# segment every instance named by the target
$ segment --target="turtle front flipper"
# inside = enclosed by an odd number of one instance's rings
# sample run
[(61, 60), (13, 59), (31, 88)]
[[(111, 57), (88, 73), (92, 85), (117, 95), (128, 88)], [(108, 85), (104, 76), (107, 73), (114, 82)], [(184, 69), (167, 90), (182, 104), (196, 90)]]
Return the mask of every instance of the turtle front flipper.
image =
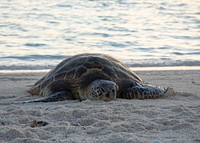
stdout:
[(158, 87), (160, 86), (155, 86), (147, 84), (136, 83), (136, 84), (132, 86), (133, 87), (126, 89), (123, 93), (122, 91), (122, 96), (123, 98), (132, 99), (154, 99), (161, 98), (167, 96), (173, 95), (175, 94), (173, 89), (168, 87), (169, 88)]
[(73, 98), (71, 94), (69, 93), (71, 92), (65, 91), (60, 91), (55, 93), (48, 95), (50, 96), (45, 97), (32, 100), (24, 101), (22, 101), (22, 103), (26, 103), (41, 102), (56, 102), (66, 100), (72, 100)]

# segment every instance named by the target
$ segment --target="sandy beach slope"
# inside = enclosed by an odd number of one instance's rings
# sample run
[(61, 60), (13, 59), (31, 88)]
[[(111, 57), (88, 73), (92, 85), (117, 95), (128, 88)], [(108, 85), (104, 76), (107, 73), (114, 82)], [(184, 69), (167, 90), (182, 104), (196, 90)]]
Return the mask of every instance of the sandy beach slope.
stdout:
[(145, 143), (143, 142), (152, 143), (200, 143), (200, 70), (178, 70), (176, 71), (136, 71), (146, 82), (163, 86), (168, 86), (172, 87), (177, 91), (177, 95), (165, 98), (166, 99), (148, 100), (132, 100), (118, 99), (115, 101), (108, 102), (100, 101), (92, 101), (88, 100), (80, 102), (78, 100), (57, 102), (53, 103), (45, 103), (13, 104), (3, 105), (12, 102), (33, 99), (38, 97), (34, 96), (30, 96), (26, 90), (46, 73), (0, 73), (0, 142), (5, 142), (21, 143), (25, 142), (30, 143), (44, 143), (48, 142), (69, 143), (123, 143)]

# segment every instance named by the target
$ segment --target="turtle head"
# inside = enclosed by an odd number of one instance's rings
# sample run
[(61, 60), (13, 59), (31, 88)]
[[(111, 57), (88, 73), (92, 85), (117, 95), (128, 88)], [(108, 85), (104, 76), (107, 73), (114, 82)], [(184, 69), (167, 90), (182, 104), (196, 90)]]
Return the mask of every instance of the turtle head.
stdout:
[(89, 86), (89, 93), (88, 93), (90, 97), (90, 99), (95, 100), (101, 100), (108, 101), (116, 99), (118, 87), (116, 83), (108, 80), (96, 80), (92, 82)]

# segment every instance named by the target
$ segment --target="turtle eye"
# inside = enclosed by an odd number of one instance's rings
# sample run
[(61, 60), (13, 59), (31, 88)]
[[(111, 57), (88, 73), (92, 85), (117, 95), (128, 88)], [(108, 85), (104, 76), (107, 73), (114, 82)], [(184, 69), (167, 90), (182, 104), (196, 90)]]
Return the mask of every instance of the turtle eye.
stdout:
[(101, 88), (101, 91), (104, 92), (105, 92), (104, 88)]
[(115, 93), (115, 89), (112, 89), (112, 93)]

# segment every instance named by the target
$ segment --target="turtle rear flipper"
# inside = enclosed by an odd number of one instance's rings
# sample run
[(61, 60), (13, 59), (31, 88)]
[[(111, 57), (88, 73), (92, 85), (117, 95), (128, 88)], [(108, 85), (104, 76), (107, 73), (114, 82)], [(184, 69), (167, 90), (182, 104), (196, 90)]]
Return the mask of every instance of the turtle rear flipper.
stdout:
[(165, 88), (157, 86), (155, 86), (147, 84), (141, 84), (137, 83), (137, 84), (130, 88), (129, 88), (122, 93), (122, 97), (124, 98), (131, 99), (154, 99), (161, 98), (166, 96), (170, 96), (175, 94), (173, 89), (171, 88)]

